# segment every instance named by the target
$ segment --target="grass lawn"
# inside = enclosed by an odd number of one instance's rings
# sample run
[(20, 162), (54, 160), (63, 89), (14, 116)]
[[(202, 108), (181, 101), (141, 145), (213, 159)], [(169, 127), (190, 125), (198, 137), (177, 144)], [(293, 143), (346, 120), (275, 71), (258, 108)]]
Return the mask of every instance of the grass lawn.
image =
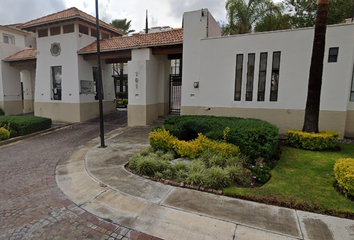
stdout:
[(266, 184), (258, 188), (243, 188), (231, 187), (224, 189), (224, 194), (230, 196), (243, 198), (258, 201), (262, 199), (263, 202), (267, 202), (267, 199), (272, 200), (277, 199), (277, 201), (288, 203), (291, 202), (295, 205), (307, 205), (306, 210), (322, 213), (327, 213), (340, 216), (343, 213), (347, 213), (354, 214), (354, 202), (346, 198), (340, 194), (334, 189), (333, 185), (335, 181), (333, 169), (336, 160), (340, 158), (354, 158), (354, 145), (346, 144), (339, 144), (342, 150), (337, 152), (321, 151), (309, 151), (283, 146), (281, 158), (276, 166), (271, 172), (272, 177)]

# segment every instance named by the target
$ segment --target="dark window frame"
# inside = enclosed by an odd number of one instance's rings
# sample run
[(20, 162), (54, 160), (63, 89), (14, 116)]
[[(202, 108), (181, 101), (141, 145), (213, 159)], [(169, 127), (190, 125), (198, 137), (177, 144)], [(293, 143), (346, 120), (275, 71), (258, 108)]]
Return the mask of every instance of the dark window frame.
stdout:
[[(279, 86), (280, 72), (281, 53), (280, 51), (275, 51), (274, 53), (273, 51), (272, 68), (271, 82), (270, 93), (270, 101), (276, 102), (278, 99)], [(275, 58), (277, 54), (279, 54), (278, 65), (279, 66), (275, 66), (276, 60), (275, 62)]]
[[(259, 71), (258, 86), (257, 101), (265, 101), (266, 80), (267, 76), (267, 72), (268, 56), (268, 52), (261, 52), (260, 54), (259, 67)], [(265, 57), (265, 61), (264, 68), (261, 66), (263, 66), (262, 61), (264, 55)]]
[[(62, 100), (62, 66), (51, 66), (52, 84), (52, 88), (53, 96), (52, 100)], [(59, 69), (60, 75), (60, 82), (56, 80), (56, 75), (55, 77), (56, 70), (54, 69)]]
[(79, 33), (86, 34), (84, 35), (89, 35), (89, 27), (84, 25), (79, 24)]
[[(252, 101), (253, 99), (254, 78), (255, 68), (255, 62), (256, 54), (254, 53), (249, 53), (248, 56), (247, 66), (247, 70), (246, 89), (246, 93), (245, 97), (246, 101)], [(252, 58), (249, 57), (253, 56), (252, 57)], [(253, 64), (253, 69), (252, 67)]]
[(330, 49), (329, 47), (328, 56), (328, 63), (336, 63), (338, 60), (339, 51), (339, 47), (331, 47)]
[(242, 87), (243, 69), (243, 63), (244, 57), (243, 59), (243, 54), (237, 54), (236, 56), (236, 60), (235, 77), (235, 82), (234, 97), (234, 101), (241, 101)]
[(74, 23), (71, 24), (63, 25), (63, 34), (66, 34), (75, 32), (75, 27)]
[(61, 33), (61, 27), (59, 26), (55, 26), (57, 27), (52, 27), (48, 30), (50, 30), (50, 36), (60, 35)]
[(38, 32), (38, 38), (47, 37), (48, 37), (48, 28), (44, 28), (46, 29), (39, 29)]

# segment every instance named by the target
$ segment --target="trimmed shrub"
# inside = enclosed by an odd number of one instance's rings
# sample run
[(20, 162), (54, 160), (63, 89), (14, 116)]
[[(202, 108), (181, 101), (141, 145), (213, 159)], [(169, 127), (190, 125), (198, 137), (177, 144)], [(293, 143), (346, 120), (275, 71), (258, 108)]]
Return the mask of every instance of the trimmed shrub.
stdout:
[(10, 124), (11, 129), (17, 131), (19, 136), (27, 135), (32, 133), (50, 128), (52, 124), (52, 120), (48, 118), (39, 117), (27, 116), (0, 116), (0, 125), (5, 125)]
[(262, 156), (267, 162), (274, 154), (278, 145), (278, 128), (270, 123), (256, 119), (247, 119), (231, 117), (199, 116), (175, 116), (164, 120), (164, 127), (170, 130), (170, 133), (181, 140), (189, 140), (196, 136), (196, 134), (201, 133), (209, 139), (232, 144), (239, 147), (240, 152), (245, 155), (250, 157), (252, 160)]
[(6, 129), (3, 127), (1, 127), (0, 130), (0, 141), (9, 139), (10, 137), (10, 132)]
[(0, 116), (5, 115), (5, 113), (0, 107)]
[(319, 150), (330, 149), (336, 147), (338, 144), (338, 139), (339, 135), (337, 132), (333, 131), (321, 131), (318, 133), (310, 133), (304, 132), (300, 130), (288, 130), (286, 134), (288, 144), (293, 147), (297, 148), (301, 148), (309, 150)]
[(335, 177), (338, 183), (339, 187), (341, 187), (345, 194), (347, 195), (354, 196), (354, 159), (352, 158), (348, 158), (344, 159), (338, 159), (334, 167), (334, 171)]
[(160, 129), (155, 129), (155, 131), (150, 132), (149, 137), (149, 143), (154, 149), (158, 149), (167, 151), (175, 149), (174, 148), (174, 144), (178, 139), (172, 135), (164, 128), (158, 128)]
[(137, 167), (140, 160), (141, 162), (142, 157), (139, 155), (134, 155), (134, 156), (130, 158), (128, 166), (131, 170), (137, 170)]

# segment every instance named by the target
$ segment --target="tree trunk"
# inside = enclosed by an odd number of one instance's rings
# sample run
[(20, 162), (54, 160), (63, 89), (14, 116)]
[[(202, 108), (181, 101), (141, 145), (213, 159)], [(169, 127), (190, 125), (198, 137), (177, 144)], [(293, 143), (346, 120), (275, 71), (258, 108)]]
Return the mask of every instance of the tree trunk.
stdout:
[(304, 123), (302, 131), (307, 132), (312, 132), (319, 133), (319, 120), (320, 102), (322, 82), (323, 67), (325, 47), (327, 20), (328, 8), (329, 0), (318, 0), (317, 14), (316, 19), (315, 32), (311, 62), (309, 78), (308, 89), (308, 93), (306, 106)]

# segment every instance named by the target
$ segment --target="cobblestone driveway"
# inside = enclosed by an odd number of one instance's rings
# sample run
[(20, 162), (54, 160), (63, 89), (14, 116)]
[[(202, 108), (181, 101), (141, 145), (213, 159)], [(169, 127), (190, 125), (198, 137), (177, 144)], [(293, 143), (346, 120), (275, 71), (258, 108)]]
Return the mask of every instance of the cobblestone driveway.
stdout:
[[(70, 151), (92, 139), (99, 136), (99, 124), (98, 119), (66, 128), (61, 130), (6, 146), (0, 147), (0, 239), (152, 239), (152, 237), (102, 220), (86, 212), (66, 198), (57, 187), (54, 178), (55, 164)], [(121, 111), (108, 115), (105, 119), (105, 131), (107, 132), (126, 125), (126, 112)]]

